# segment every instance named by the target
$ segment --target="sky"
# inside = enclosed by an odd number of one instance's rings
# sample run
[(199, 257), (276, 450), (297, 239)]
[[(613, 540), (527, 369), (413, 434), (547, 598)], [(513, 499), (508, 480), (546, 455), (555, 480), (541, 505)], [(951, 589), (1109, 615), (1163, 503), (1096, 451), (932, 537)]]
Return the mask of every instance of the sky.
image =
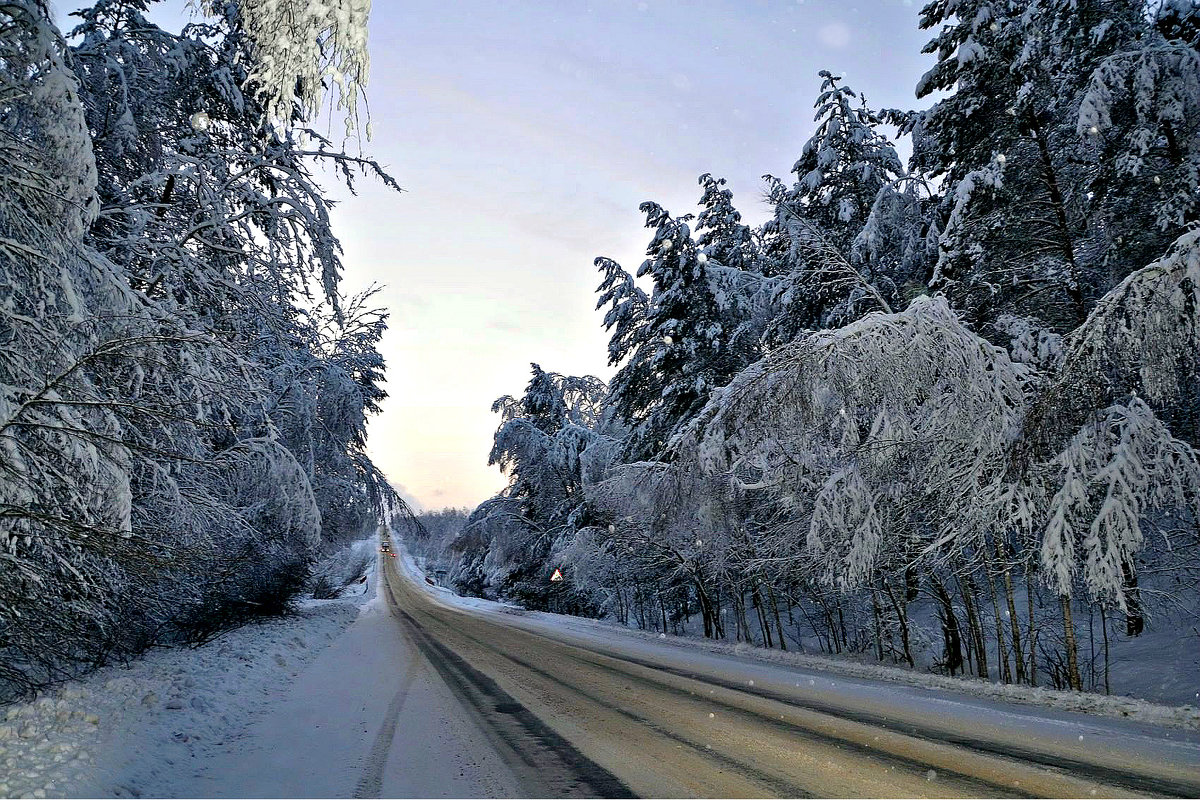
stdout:
[[(392, 313), (381, 349), (388, 363), (388, 399), (370, 425), (369, 454), (403, 493), (423, 509), (475, 505), (501, 489), (506, 480), (486, 462), (497, 420), (489, 410), (495, 398), (524, 391), (532, 361), (553, 372), (611, 378), (601, 311), (595, 311), (596, 256), (609, 256), (635, 272), (650, 236), (637, 205), (653, 199), (675, 214), (693, 212), (700, 195), (697, 177), (706, 172), (727, 178), (746, 221), (764, 220), (763, 173), (786, 177), (814, 127), (813, 116), (821, 68), (840, 74), (875, 107), (916, 108), (914, 85), (933, 60), (919, 52), (930, 35), (917, 29), (917, 8), (910, 0), (801, 0), (677, 3), (635, 0), (534, 2), (374, 0), (370, 25), (371, 73), (367, 92), (373, 136), (362, 150), (386, 166), (404, 189), (402, 194), (363, 180), (355, 196), (328, 180), (329, 194), (339, 200), (332, 221), (345, 249), (345, 291), (379, 283), (378, 302)], [(178, 0), (160, 6), (157, 15), (183, 14)]]

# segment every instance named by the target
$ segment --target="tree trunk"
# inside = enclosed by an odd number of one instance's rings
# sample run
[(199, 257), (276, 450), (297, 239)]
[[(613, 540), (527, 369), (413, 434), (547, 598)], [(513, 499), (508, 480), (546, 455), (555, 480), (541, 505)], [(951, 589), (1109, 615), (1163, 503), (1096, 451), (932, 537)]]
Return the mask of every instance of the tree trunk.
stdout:
[(693, 581), (695, 585), (697, 594), (697, 601), (700, 609), (705, 638), (713, 638), (715, 631), (713, 621), (713, 611), (711, 602), (704, 588), (703, 583), (698, 576), (693, 576)]
[(849, 650), (849, 643), (847, 631), (844, 618), (843, 610), (840, 596), (835, 602), (843, 645)]
[(724, 620), (722, 610), (722, 592), (719, 583), (717, 589), (711, 603), (711, 609), (713, 629), (715, 638), (722, 640), (726, 638), (726, 632), (724, 626)]
[(751, 593), (753, 605), (756, 611), (764, 644), (768, 648), (773, 648), (773, 636), (766, 616), (765, 605), (761, 594), (759, 590), (759, 585), (756, 580), (752, 585), (752, 593)]
[(1078, 664), (1077, 644), (1072, 619), (1070, 596), (1063, 594), (1060, 598), (1063, 620), (1066, 651), (1068, 666), (1068, 680), (1071, 689), (1082, 692), (1082, 684)]
[(1007, 643), (1004, 638), (1004, 628), (1000, 610), (998, 595), (994, 581), (989, 576), (989, 583), (995, 623), (999, 670), (1003, 683), (1008, 684), (1012, 682), (1012, 675), (1009, 663)]
[(912, 656), (908, 628), (906, 606), (900, 603), (896, 597), (888, 581), (884, 580), (883, 583), (886, 593), (897, 615), (900, 625), (900, 630), (905, 659), (911, 667), (915, 667), (915, 662)]
[(1107, 617), (1105, 608), (1102, 604), (1100, 609), (1101, 613), (1103, 639), (1104, 657), (1104, 677), (1105, 695), (1111, 695), (1109, 663), (1109, 639), (1107, 631)]
[(1046, 136), (1039, 125), (1033, 124), (1032, 133), (1037, 145), (1042, 165), (1043, 177), (1054, 208), (1056, 225), (1059, 229), (1060, 241), (1060, 252), (1068, 269), (1070, 282), (1066, 288), (1068, 296), (1075, 308), (1075, 324), (1081, 323), (1086, 317), (1086, 310), (1077, 263), (1075, 258), (1073, 241), (1066, 212), (1065, 200), (1060, 188)]
[(945, 587), (936, 576), (930, 575), (930, 583), (940, 604), (939, 615), (941, 619), (944, 642), (944, 665), (948, 672), (952, 676), (963, 667), (963, 661), (960, 631), (958, 623), (953, 607), (952, 599)]
[(768, 597), (773, 615), (777, 634), (780, 645), (780, 649), (786, 651), (787, 647), (781, 622), (780, 614), (777, 599), (772, 584), (767, 584)]
[(798, 608), (808, 623), (811, 630), (817, 638), (823, 652), (831, 653), (832, 649), (828, 642), (828, 637), (823, 637), (821, 631), (813, 617), (803, 604), (798, 604)]
[(976, 676), (986, 679), (990, 677), (987, 661), (986, 642), (974, 597), (974, 587), (973, 582), (969, 576), (965, 579), (957, 577), (961, 595), (964, 600), (964, 605), (968, 620), (968, 626), (970, 633), (970, 641), (975, 651)]
[(822, 594), (818, 593), (815, 596), (820, 605), (824, 619), (824, 628), (827, 632), (827, 639), (831, 644), (828, 652), (835, 653), (840, 653), (841, 649), (836, 626), (832, 613), (827, 602)]
[(1089, 601), (1089, 618), (1088, 622), (1089, 638), (1089, 674), (1088, 691), (1094, 691), (1096, 686), (1096, 653), (1094, 629), (1095, 604)]
[(1124, 583), (1124, 591), (1127, 609), (1126, 630), (1128, 636), (1133, 637), (1140, 635), (1144, 629), (1144, 619), (1137, 576), (1133, 566), (1127, 562), (1122, 564)]
[(878, 595), (876, 590), (872, 585), (871, 592), (872, 607), (875, 633), (875, 639), (877, 654), (877, 659), (880, 663), (884, 660), (883, 651), (881, 615), (879, 606)]
[(910, 603), (917, 599), (919, 592), (919, 577), (914, 566), (909, 565), (905, 570), (905, 599), (906, 603)]
[(1003, 577), (1006, 603), (1010, 624), (1013, 649), (1013, 658), (1016, 674), (1016, 683), (1026, 683), (1026, 672), (1019, 621), (1015, 607), (1015, 603), (1011, 569), (1006, 567), (1003, 572)]
[(1026, 584), (1029, 640), (1028, 638), (1029, 658), (1029, 681), (1031, 686), (1037, 687), (1036, 645), (1037, 631), (1035, 624), (1033, 569), (1027, 566), (1026, 575)]

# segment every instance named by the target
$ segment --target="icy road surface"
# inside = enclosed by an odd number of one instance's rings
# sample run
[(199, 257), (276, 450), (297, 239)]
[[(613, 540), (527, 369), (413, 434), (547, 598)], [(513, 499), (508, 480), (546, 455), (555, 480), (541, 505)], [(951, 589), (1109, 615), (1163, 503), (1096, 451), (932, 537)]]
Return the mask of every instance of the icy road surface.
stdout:
[(481, 601), (466, 601), (425, 585), (407, 559), (385, 559), (386, 594), (391, 615), (424, 660), (453, 689), (516, 781), (519, 795), (539, 796), (636, 794), (654, 796), (993, 796), (1109, 797), (1139, 795), (1200, 796), (1200, 733), (1050, 711), (937, 691), (857, 680), (678, 648), (594, 626), (578, 625)]

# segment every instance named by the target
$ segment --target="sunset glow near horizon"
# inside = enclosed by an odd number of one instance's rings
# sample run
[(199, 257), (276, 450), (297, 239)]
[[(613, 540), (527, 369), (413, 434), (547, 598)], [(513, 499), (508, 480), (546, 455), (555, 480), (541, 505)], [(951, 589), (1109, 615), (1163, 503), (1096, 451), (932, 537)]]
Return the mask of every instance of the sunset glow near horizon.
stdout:
[[(502, 488), (505, 478), (486, 462), (497, 420), (489, 408), (498, 396), (523, 392), (532, 361), (553, 372), (611, 378), (602, 311), (596, 311), (594, 257), (608, 255), (635, 272), (650, 238), (637, 205), (653, 199), (677, 215), (695, 212), (702, 172), (727, 178), (746, 222), (764, 220), (763, 173), (786, 178), (811, 132), (821, 68), (840, 74), (875, 107), (915, 108), (914, 85), (933, 61), (919, 52), (929, 35), (917, 29), (917, 7), (909, 0), (843, 2), (708, 2), (683, 8), (666, 2), (496, 3), (375, 0), (370, 23), (371, 75), (367, 92), (373, 136), (362, 150), (385, 166), (406, 191), (399, 195), (368, 179), (358, 180), (356, 197), (329, 179), (323, 183), (338, 200), (333, 227), (345, 247), (343, 291), (349, 295), (373, 283), (383, 287), (375, 300), (390, 310), (390, 328), (380, 347), (388, 363), (388, 399), (370, 425), (370, 456), (404, 495), (424, 509), (475, 505)], [(178, 0), (151, 11), (164, 25), (187, 16)]]

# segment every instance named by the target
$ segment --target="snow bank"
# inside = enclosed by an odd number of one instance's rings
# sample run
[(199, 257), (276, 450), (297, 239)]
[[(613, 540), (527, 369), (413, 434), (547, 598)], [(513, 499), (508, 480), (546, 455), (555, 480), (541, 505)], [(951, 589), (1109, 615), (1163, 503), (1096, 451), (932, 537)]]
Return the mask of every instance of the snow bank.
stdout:
[(253, 717), (282, 694), (292, 678), (356, 619), (361, 605), (370, 601), (375, 593), (373, 574), (367, 592), (355, 587), (352, 594), (336, 601), (303, 601), (296, 614), (235, 629), (200, 647), (154, 651), (130, 664), (107, 667), (80, 680), (69, 682), (27, 703), (14, 704), (0, 710), (0, 797), (140, 796), (142, 784), (163, 785), (162, 774), (189, 770), (212, 750), (237, 738)]
[[(628, 635), (684, 648), (698, 648), (710, 652), (732, 655), (769, 663), (791, 666), (851, 677), (954, 692), (1001, 701), (1131, 720), (1149, 724), (1200, 730), (1200, 709), (1193, 705), (1166, 706), (1131, 697), (1068, 691), (1014, 684), (1001, 684), (969, 676), (954, 677), (910, 670), (899, 667), (757, 647), (742, 643), (734, 644), (684, 637), (664, 636), (647, 632), (612, 628)], [(601, 627), (611, 627), (602, 622), (586, 621)], [(559, 616), (536, 611), (536, 616)]]

